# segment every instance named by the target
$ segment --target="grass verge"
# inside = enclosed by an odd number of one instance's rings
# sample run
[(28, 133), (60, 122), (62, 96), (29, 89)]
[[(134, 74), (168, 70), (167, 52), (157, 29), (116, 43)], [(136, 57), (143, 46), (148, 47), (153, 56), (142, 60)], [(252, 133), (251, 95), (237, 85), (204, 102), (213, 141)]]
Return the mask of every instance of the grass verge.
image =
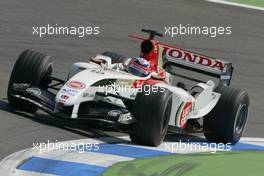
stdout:
[(260, 7), (264, 7), (264, 0), (226, 0), (229, 2), (233, 2), (243, 4), (255, 6)]
[(210, 153), (188, 154), (182, 154), (159, 157), (141, 159), (137, 159), (132, 161), (122, 162), (116, 164), (107, 169), (101, 176), (156, 176), (198, 176), (213, 175), (224, 176), (231, 175), (248, 176), (263, 175), (264, 151), (235, 151), (233, 152), (218, 152), (214, 154)]

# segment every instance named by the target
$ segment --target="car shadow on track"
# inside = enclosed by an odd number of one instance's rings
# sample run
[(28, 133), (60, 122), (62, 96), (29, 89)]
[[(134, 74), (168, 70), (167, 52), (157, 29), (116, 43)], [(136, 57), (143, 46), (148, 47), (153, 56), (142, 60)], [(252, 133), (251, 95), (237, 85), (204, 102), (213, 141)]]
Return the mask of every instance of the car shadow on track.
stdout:
[(18, 115), (21, 117), (32, 120), (32, 121), (45, 125), (51, 126), (65, 130), (66, 130), (79, 135), (90, 138), (96, 138), (100, 140), (102, 140), (102, 142), (108, 142), (108, 140), (104, 141), (105, 138), (109, 138), (109, 137), (118, 139), (117, 136), (122, 136), (122, 133), (116, 132), (108, 128), (104, 128), (95, 124), (91, 122), (81, 121), (75, 121), (63, 119), (56, 118), (49, 115), (41, 111), (37, 111), (37, 112), (33, 114), (24, 112), (18, 111), (9, 106), (9, 105), (5, 99), (1, 99), (3, 100), (0, 100), (0, 110), (10, 113)]
[[(121, 136), (126, 136), (127, 134), (117, 132), (110, 128), (103, 128), (103, 127), (89, 121), (90, 122), (84, 121), (74, 121), (56, 118), (49, 115), (41, 111), (37, 111), (36, 113), (32, 114), (24, 112), (18, 111), (9, 106), (9, 105), (5, 99), (1, 99), (3, 100), (0, 100), (0, 110), (18, 115), (21, 117), (32, 120), (32, 121), (45, 125), (51, 126), (72, 132), (73, 133), (89, 138), (95, 138), (102, 141), (103, 142), (107, 143), (111, 143), (113, 141), (117, 141), (117, 142), (133, 144), (130, 140), (117, 138)], [(198, 136), (190, 135), (168, 134), (163, 142), (206, 142), (206, 140), (205, 139)]]
[(167, 134), (164, 140), (164, 142), (188, 142), (186, 143), (191, 142), (191, 143), (194, 142), (209, 142), (204, 138), (197, 135), (201, 135), (199, 134), (193, 135), (185, 134)]

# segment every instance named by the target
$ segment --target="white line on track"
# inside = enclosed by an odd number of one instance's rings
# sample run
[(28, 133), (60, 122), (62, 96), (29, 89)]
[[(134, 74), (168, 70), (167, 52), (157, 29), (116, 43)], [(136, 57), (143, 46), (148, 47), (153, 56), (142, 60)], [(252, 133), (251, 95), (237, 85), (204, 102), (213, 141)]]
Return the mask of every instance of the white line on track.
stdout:
[(224, 0), (206, 0), (206, 1), (218, 3), (223, 4), (235, 6), (246, 8), (257, 10), (259, 10), (264, 11), (264, 8), (263, 7), (259, 7), (250, 5), (243, 4), (231, 2), (228, 2)]

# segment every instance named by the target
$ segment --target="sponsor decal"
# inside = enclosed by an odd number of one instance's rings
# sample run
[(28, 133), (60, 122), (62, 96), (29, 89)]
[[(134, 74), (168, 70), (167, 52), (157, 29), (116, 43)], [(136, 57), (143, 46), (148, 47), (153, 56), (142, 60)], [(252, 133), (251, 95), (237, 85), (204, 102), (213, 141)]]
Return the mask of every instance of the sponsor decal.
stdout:
[(179, 107), (176, 117), (176, 123), (178, 118), (178, 124), (180, 128), (186, 128), (187, 117), (190, 112), (191, 112), (192, 108), (192, 103), (190, 102), (184, 102), (180, 105), (180, 109)]
[(67, 88), (69, 89), (63, 88), (62, 91), (62, 93), (72, 96), (74, 96), (80, 91), (72, 89)]
[(144, 80), (134, 80), (132, 83), (132, 88), (138, 88), (142, 86), (144, 82)]
[(41, 95), (41, 90), (37, 88), (27, 88), (26, 91), (32, 94), (37, 96)]
[(112, 110), (108, 112), (108, 116), (115, 117), (117, 117), (119, 114), (123, 113), (119, 110)]
[(120, 114), (119, 119), (118, 117), (118, 122), (125, 124), (130, 124), (136, 121), (132, 116), (131, 113), (127, 113), (123, 114)]
[(66, 85), (71, 88), (76, 89), (84, 89), (85, 88), (85, 84), (83, 82), (77, 81), (71, 81), (66, 84)]
[(67, 95), (61, 95), (61, 99), (66, 100), (70, 97)]
[(224, 68), (224, 64), (222, 61), (214, 59), (204, 56), (186, 51), (183, 50), (178, 48), (170, 48), (166, 46), (163, 46), (164, 51), (168, 57), (168, 59), (171, 59), (178, 62), (183, 62), (191, 64), (193, 64), (204, 67), (208, 67), (215, 70), (222, 71)]

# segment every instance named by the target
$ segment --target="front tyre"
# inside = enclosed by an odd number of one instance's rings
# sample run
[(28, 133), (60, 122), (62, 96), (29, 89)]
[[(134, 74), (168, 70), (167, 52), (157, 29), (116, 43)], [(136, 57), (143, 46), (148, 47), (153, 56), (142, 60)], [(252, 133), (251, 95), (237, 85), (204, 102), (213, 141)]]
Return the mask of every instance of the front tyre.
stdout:
[(208, 115), (204, 117), (204, 128), (205, 132), (204, 134), (206, 138), (207, 138), (209, 142), (223, 143), (227, 143), (236, 144), (240, 139), (243, 133), (247, 120), (249, 104), (249, 97), (246, 91), (242, 91), (242, 90), (224, 86), (219, 84), (215, 91), (221, 94), (219, 101), (212, 111)]
[[(156, 92), (152, 91), (150, 86), (148, 92), (145, 91), (137, 93), (134, 106), (132, 110), (132, 114), (136, 119), (137, 121), (132, 132), (130, 133), (130, 137), (133, 142), (143, 145), (153, 146), (157, 146), (163, 141), (165, 136), (167, 132), (170, 116), (172, 104), (172, 93), (168, 90), (164, 88), (159, 87)], [(142, 90), (146, 90), (143, 86)]]
[(30, 84), (30, 86), (38, 87), (42, 89), (47, 89), (49, 84), (51, 80), (50, 77), (52, 73), (52, 63), (50, 57), (44, 54), (37, 52), (29, 50), (26, 50), (20, 54), (13, 68), (9, 82), (7, 94), (8, 100), (10, 105), (16, 109), (33, 113), (37, 111), (37, 107), (31, 104), (20, 99), (18, 99), (12, 96), (13, 92), (14, 94), (13, 85), (15, 83), (23, 83)]

